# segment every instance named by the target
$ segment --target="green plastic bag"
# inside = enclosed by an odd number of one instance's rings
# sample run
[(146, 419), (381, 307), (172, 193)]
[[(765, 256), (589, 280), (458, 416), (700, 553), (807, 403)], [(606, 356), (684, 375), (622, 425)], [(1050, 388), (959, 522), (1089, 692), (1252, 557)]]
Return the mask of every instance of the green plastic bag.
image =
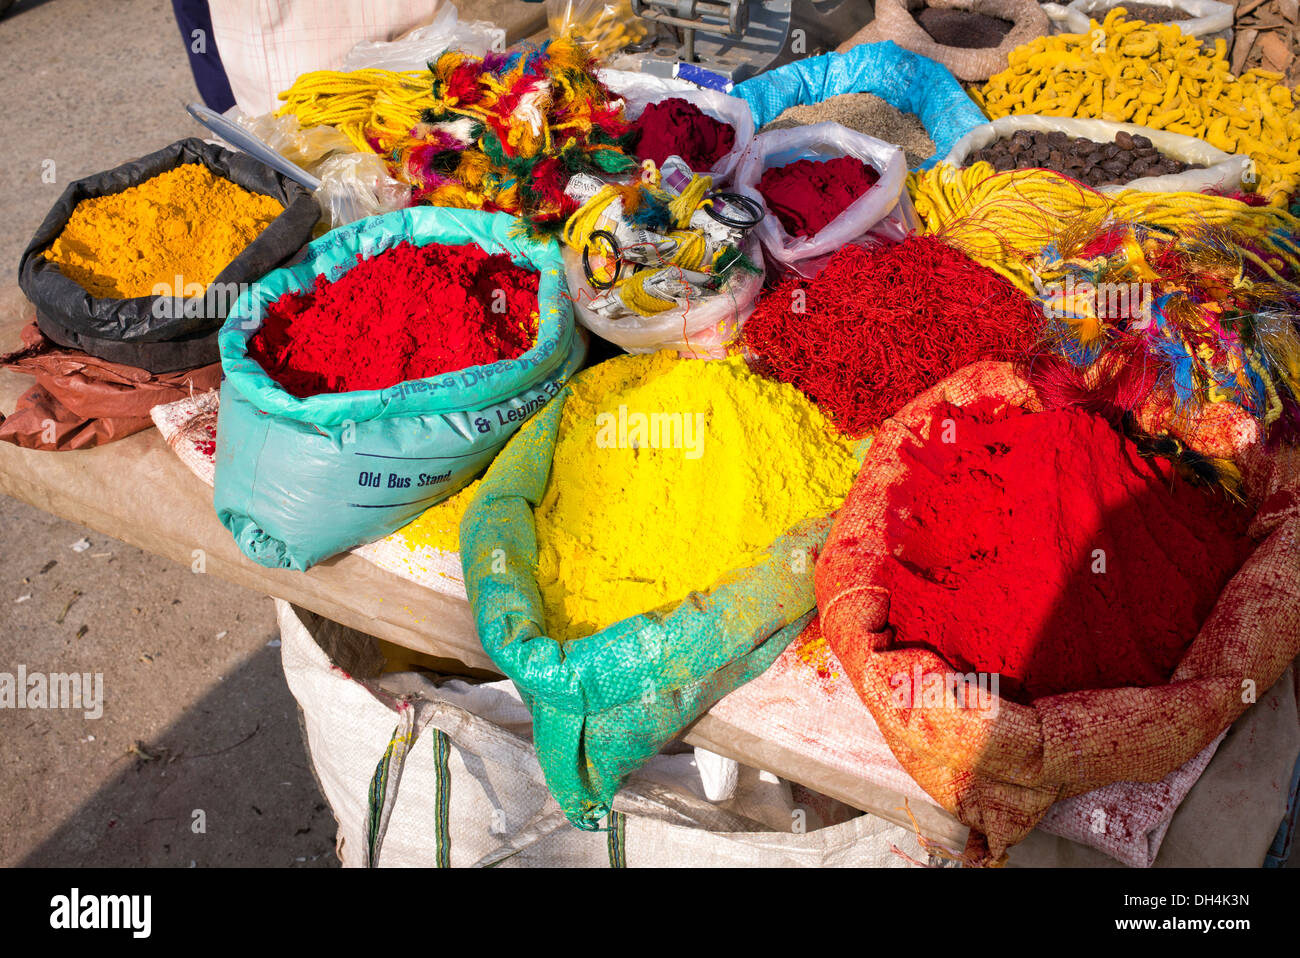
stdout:
[[(483, 470), (525, 420), (552, 401), (586, 356), (586, 337), (575, 327), (558, 244), (524, 238), (518, 219), (499, 213), (420, 207), (372, 217), (338, 228), (308, 246), (302, 263), (270, 273), (237, 299), (218, 338), (224, 373), (217, 436), (214, 507), (246, 556), (265, 566), (304, 569), (331, 556), (390, 533), (468, 484)], [(335, 278), (355, 265), (359, 254), (367, 258), (405, 241), (417, 244), (476, 244), (490, 253), (506, 253), (517, 264), (539, 272), (539, 330), (536, 345), (519, 358), (394, 385), (387, 389), (328, 394), (299, 399), (281, 388), (247, 352), (247, 341), (261, 326), (264, 308), (285, 293), (308, 288), (319, 274)]]
[(804, 522), (775, 542), (760, 565), (733, 571), (708, 591), (692, 593), (678, 605), (632, 616), (593, 635), (561, 644), (546, 635), (541, 597), (535, 580), (537, 548), (533, 513), (546, 489), (563, 406), (571, 390), (567, 385), (557, 398), (517, 433), (488, 470), (459, 528), (464, 578), (480, 641), (498, 668), (512, 679), (533, 716), (534, 745), (550, 791), (572, 823), (587, 830), (598, 827), (623, 779), (653, 756), (724, 695), (761, 674), (810, 620), (815, 608), (813, 560), (830, 529), (830, 517)]

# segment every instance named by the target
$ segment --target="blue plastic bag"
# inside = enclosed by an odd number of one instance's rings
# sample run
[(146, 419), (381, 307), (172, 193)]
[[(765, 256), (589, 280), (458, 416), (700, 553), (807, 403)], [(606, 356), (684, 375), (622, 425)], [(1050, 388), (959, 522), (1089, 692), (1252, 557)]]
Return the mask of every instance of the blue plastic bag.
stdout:
[[(391, 533), (434, 504), (457, 492), (481, 473), (522, 423), (551, 402), (586, 356), (585, 336), (575, 329), (570, 301), (565, 294), (561, 253), (555, 241), (539, 242), (519, 236), (519, 220), (504, 214), (420, 206), (366, 219), (335, 230), (308, 246), (302, 263), (270, 273), (236, 301), (219, 336), (224, 375), (218, 425), (214, 503), (218, 516), (246, 555), (263, 566), (304, 569), (333, 555)], [(520, 358), (372, 390), (296, 398), (279, 386), (247, 352), (247, 341), (261, 326), (264, 308), (285, 293), (309, 288), (319, 274), (334, 279), (355, 265), (358, 253), (368, 258), (405, 240), (415, 243), (476, 244), (489, 252), (509, 254), (516, 264), (539, 271), (539, 332), (536, 344)]]
[(818, 103), (835, 95), (866, 92), (879, 97), (899, 110), (917, 115), (937, 149), (919, 168), (927, 169), (947, 155), (955, 143), (969, 131), (987, 120), (950, 71), (941, 64), (887, 42), (859, 44), (846, 53), (831, 53), (791, 63), (736, 85), (731, 94), (747, 101), (750, 105), (756, 129), (761, 128), (792, 106)]

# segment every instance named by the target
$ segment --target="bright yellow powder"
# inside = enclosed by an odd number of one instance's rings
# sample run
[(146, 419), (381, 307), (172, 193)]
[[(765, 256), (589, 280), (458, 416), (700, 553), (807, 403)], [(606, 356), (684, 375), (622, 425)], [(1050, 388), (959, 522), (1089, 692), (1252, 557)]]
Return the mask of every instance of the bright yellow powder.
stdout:
[(205, 288), (285, 209), (277, 199), (249, 191), (212, 173), (202, 164), (189, 162), (119, 193), (86, 199), (78, 204), (64, 229), (45, 254), (66, 275), (96, 297), (123, 298), (155, 294), (155, 287), (163, 283), (172, 291), (179, 275), (182, 287), (171, 295), (193, 296), (198, 290), (183, 288), (195, 284)]
[(459, 527), (466, 511), (478, 489), (481, 480), (475, 480), (459, 492), (445, 500), (429, 508), (418, 517), (393, 534), (401, 537), (409, 548), (429, 547), (446, 552), (459, 552)]
[[(671, 352), (614, 358), (576, 376), (565, 404), (547, 490), (535, 515), (539, 552), (537, 573), (549, 636), (561, 641), (588, 635), (632, 615), (682, 601), (691, 591), (705, 591), (727, 571), (754, 564), (772, 541), (802, 519), (829, 513), (840, 506), (857, 473), (852, 441), (842, 438), (802, 392), (751, 373), (740, 356), (723, 361), (679, 360)], [(652, 414), (681, 415), (683, 428), (650, 430)]]

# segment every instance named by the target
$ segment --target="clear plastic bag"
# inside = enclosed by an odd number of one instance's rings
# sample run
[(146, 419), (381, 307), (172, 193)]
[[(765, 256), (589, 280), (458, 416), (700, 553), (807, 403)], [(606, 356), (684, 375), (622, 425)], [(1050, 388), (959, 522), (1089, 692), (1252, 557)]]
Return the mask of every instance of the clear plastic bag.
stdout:
[(645, 21), (633, 14), (630, 0), (546, 0), (546, 9), (550, 35), (555, 38), (568, 36), (578, 40), (588, 47), (592, 55), (598, 58), (606, 58), (627, 46), (642, 41), (649, 31)]
[(898, 242), (916, 227), (915, 216), (905, 190), (907, 167), (902, 148), (849, 129), (837, 123), (829, 122), (778, 130), (757, 135), (741, 159), (734, 176), (734, 190), (763, 204), (757, 185), (766, 169), (788, 165), (800, 159), (822, 160), (851, 155), (873, 166), (881, 177), (867, 193), (858, 198), (813, 237), (791, 237), (773, 213), (767, 212), (754, 231), (771, 261), (806, 276), (815, 275), (828, 257), (846, 244), (876, 241)]
[(677, 79), (654, 77), (646, 74), (617, 70), (602, 70), (598, 76), (606, 86), (625, 101), (625, 114), (631, 121), (639, 118), (649, 104), (670, 98), (683, 99), (697, 107), (707, 115), (730, 125), (736, 134), (733, 148), (716, 162), (712, 169), (698, 171), (713, 176), (715, 187), (723, 184), (733, 175), (744, 152), (752, 141), (755, 129), (752, 112), (744, 100), (718, 91), (703, 89)]
[(375, 154), (365, 153), (339, 153), (328, 157), (316, 167), (315, 173), (321, 180), (321, 186), (315, 195), (323, 216), (327, 218), (331, 229), (370, 216), (378, 215), (407, 207), (410, 202), (411, 187), (392, 178), (382, 158)]
[(314, 194), (322, 213), (322, 224), (330, 230), (365, 217), (390, 212), (410, 205), (410, 186), (391, 177), (382, 158), (375, 154), (358, 152), (346, 136), (334, 127), (325, 125), (302, 128), (296, 116), (267, 114), (249, 118), (236, 108), (227, 114), (228, 118), (248, 130), (293, 163), (322, 182)]
[(350, 152), (355, 149), (345, 135), (334, 127), (325, 125), (302, 128), (295, 115), (278, 116), (272, 112), (251, 118), (236, 107), (225, 113), (226, 118), (246, 129), (291, 162), (310, 172), (315, 165), (331, 153)]
[(750, 272), (737, 265), (733, 269), (734, 275), (718, 291), (682, 307), (646, 316), (623, 314), (615, 319), (606, 316), (590, 306), (602, 293), (592, 288), (584, 270), (581, 254), (566, 247), (563, 255), (569, 295), (573, 301), (576, 319), (585, 328), (631, 353), (646, 353), (672, 348), (688, 358), (723, 358), (755, 307), (764, 282), (763, 260), (759, 244), (752, 236), (741, 245), (741, 251), (760, 269)]
[(455, 49), (479, 57), (490, 51), (505, 50), (506, 31), (487, 21), (460, 21), (456, 7), (447, 2), (429, 25), (421, 27), (394, 41), (372, 41), (359, 43), (350, 50), (340, 69), (346, 71), (374, 68), (392, 71), (424, 70), (430, 61), (449, 49)]
[[(1206, 47), (1213, 47), (1213, 41), (1220, 37), (1231, 43), (1234, 20), (1234, 8), (1232, 4), (1211, 0), (1144, 0), (1147, 5), (1165, 7), (1190, 14), (1188, 19), (1172, 21), (1184, 34), (1199, 38)], [(1073, 0), (1065, 9), (1061, 32), (1084, 34), (1090, 33), (1090, 19), (1103, 20), (1108, 10), (1116, 6), (1124, 6), (1120, 0)]]

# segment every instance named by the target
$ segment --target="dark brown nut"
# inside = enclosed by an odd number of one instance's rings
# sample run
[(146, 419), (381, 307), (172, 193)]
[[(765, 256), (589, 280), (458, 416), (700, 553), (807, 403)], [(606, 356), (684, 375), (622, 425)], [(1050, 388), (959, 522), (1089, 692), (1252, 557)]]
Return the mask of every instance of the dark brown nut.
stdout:
[(1126, 131), (1119, 131), (1116, 135), (1114, 143), (1120, 149), (1126, 151), (1132, 151), (1135, 147), (1133, 136)]
[(1152, 141), (1143, 135), (1138, 134), (1133, 136), (1133, 143), (1140, 149), (1149, 149), (1153, 147)]
[(1128, 165), (1118, 160), (1110, 159), (1100, 164), (1100, 168), (1112, 176), (1117, 176), (1127, 171)]
[(1104, 147), (1103, 153), (1107, 159), (1112, 159), (1118, 156), (1122, 152), (1119, 146), (1115, 144), (1109, 144)]

